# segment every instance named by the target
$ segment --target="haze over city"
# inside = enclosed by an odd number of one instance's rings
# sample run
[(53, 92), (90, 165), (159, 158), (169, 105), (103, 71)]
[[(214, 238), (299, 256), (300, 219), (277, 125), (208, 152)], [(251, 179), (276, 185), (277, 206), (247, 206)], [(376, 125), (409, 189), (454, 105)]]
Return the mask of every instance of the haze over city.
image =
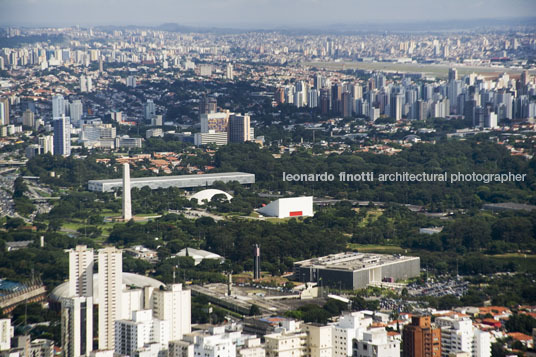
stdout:
[(398, 23), (484, 19), (507, 19), (514, 25), (517, 18), (536, 15), (536, 2), (531, 0), (513, 0), (509, 1), (495, 0), (484, 1), (478, 0), (458, 0), (444, 1), (412, 0), (408, 1), (390, 0), (373, 1), (335, 0), (331, 1), (305, 0), (288, 1), (284, 0), (202, 0), (198, 1), (178, 0), (158, 0), (154, 1), (134, 0), (97, 0), (93, 1), (71, 0), (0, 0), (0, 23), (7, 25), (40, 26), (101, 25), (157, 25), (169, 22), (198, 27), (257, 28), (271, 29), (280, 27), (289, 28), (301, 27), (312, 28), (329, 25), (352, 24)]

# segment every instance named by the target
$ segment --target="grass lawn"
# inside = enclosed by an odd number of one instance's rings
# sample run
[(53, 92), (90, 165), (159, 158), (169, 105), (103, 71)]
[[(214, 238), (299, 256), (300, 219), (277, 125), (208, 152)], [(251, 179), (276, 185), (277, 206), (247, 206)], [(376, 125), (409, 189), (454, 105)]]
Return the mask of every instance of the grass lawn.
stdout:
[(519, 266), (519, 270), (526, 272), (536, 273), (536, 254), (511, 253), (504, 253), (506, 254), (488, 255), (488, 256), (493, 259), (504, 262), (504, 261), (513, 262)]
[(373, 253), (394, 254), (405, 254), (407, 250), (402, 248), (398, 246), (383, 245), (371, 244), (366, 244), (348, 243), (347, 248), (351, 250), (355, 249), (359, 252), (368, 253)]

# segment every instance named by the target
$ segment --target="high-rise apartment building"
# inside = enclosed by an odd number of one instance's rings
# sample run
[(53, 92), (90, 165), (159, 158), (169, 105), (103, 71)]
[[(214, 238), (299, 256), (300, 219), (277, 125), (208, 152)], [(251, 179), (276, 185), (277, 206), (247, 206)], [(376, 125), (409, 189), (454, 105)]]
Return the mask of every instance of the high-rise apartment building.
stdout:
[(0, 319), (0, 351), (7, 350), (11, 348), (11, 339), (14, 335), (14, 329), (11, 324), (11, 320), (8, 318), (3, 318), (5, 319)]
[(169, 284), (167, 288), (162, 290), (154, 290), (153, 295), (153, 315), (158, 319), (163, 320), (167, 320), (169, 324), (170, 340), (178, 340), (182, 339), (183, 335), (191, 332), (191, 291), (182, 289), (182, 284)]
[(10, 124), (10, 111), (9, 100), (6, 98), (0, 98), (0, 125), (6, 125)]
[(69, 107), (70, 109), (69, 111), (71, 122), (74, 126), (79, 127), (80, 125), (80, 121), (82, 117), (83, 111), (83, 106), (81, 101), (80, 100), (76, 100), (71, 103)]
[(80, 245), (74, 249), (66, 250), (69, 254), (69, 268), (68, 297), (63, 299), (61, 303), (61, 323), (63, 356), (70, 357), (86, 356), (92, 351), (93, 343), (93, 276), (94, 256), (93, 249), (88, 249), (86, 246)]
[(54, 119), (59, 118), (66, 114), (65, 111), (65, 101), (63, 96), (61, 95), (57, 95), (53, 97), (52, 102), (52, 118)]
[(411, 324), (405, 326), (403, 330), (403, 357), (441, 357), (441, 329), (433, 326), (432, 325), (430, 316), (413, 316)]
[(94, 256), (93, 249), (89, 248), (89, 249), (84, 245), (78, 245), (75, 249), (71, 249), (67, 251), (69, 254), (69, 296), (93, 296), (93, 278)]
[(119, 303), (121, 299), (122, 285), (122, 251), (113, 247), (106, 247), (98, 251), (98, 288), (99, 294), (98, 317), (98, 347), (102, 350), (114, 349), (115, 339), (115, 321), (120, 318), (120, 314)]
[(231, 63), (228, 63), (226, 66), (226, 79), (231, 80), (233, 80), (234, 76), (233, 69), (233, 67)]
[(156, 111), (155, 104), (153, 101), (154, 100), (148, 99), (144, 106), (144, 112), (145, 118), (148, 122), (149, 121), (156, 115)]
[(22, 122), (23, 126), (33, 128), (35, 123), (34, 114), (30, 109), (26, 109), (22, 117)]
[(56, 155), (69, 156), (71, 153), (71, 146), (70, 133), (71, 135), (70, 119), (63, 114), (62, 117), (53, 120), (54, 138), (54, 154)]

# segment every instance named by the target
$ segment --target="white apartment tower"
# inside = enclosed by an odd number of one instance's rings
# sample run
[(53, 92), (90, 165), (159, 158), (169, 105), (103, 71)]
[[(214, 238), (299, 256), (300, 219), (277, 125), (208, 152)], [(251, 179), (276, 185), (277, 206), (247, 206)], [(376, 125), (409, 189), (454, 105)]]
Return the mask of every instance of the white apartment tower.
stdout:
[(65, 101), (63, 96), (61, 95), (57, 95), (53, 97), (52, 102), (52, 115), (53, 119), (59, 118), (66, 113), (65, 112)]
[(155, 318), (162, 320), (169, 320), (170, 340), (178, 340), (182, 339), (183, 335), (191, 332), (191, 294), (190, 290), (182, 290), (182, 284), (171, 284), (164, 290), (154, 290), (153, 295), (153, 314)]
[(338, 322), (333, 325), (333, 330), (332, 334), (333, 340), (333, 357), (343, 357), (352, 356), (352, 343), (354, 339), (361, 340), (363, 339), (363, 334), (372, 323), (372, 318), (365, 318), (363, 313), (359, 312), (351, 312), (353, 313), (346, 314), (341, 317)]
[(99, 293), (98, 310), (98, 346), (100, 350), (109, 350), (114, 349), (115, 339), (115, 329), (114, 324), (120, 317), (120, 308), (119, 304), (121, 300), (122, 288), (122, 251), (113, 247), (106, 247), (98, 251), (98, 289)]
[(69, 296), (84, 296), (89, 297), (93, 296), (93, 278), (94, 256), (93, 249), (89, 249), (84, 245), (79, 245), (74, 249), (66, 250), (69, 254)]
[(490, 334), (474, 327), (470, 318), (466, 317), (455, 317), (440, 317), (436, 318), (435, 322), (441, 329), (441, 348), (442, 356), (447, 356), (461, 352), (465, 352), (474, 357), (491, 357), (491, 349)]

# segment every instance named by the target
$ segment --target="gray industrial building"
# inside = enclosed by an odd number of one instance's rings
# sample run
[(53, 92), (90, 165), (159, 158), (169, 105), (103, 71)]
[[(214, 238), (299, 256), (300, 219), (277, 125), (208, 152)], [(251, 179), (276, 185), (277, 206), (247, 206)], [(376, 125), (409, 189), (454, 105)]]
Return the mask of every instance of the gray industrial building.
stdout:
[(420, 272), (420, 258), (400, 255), (371, 254), (367, 253), (345, 252), (307, 260), (301, 261), (294, 263), (294, 275), (296, 279), (302, 282), (316, 282), (323, 286), (330, 286), (345, 289), (358, 289), (367, 287), (370, 284), (385, 281), (389, 281), (404, 280), (410, 278), (419, 276)]
[[(225, 173), (219, 173), (192, 175), (168, 176), (147, 177), (139, 178), (130, 178), (130, 186), (140, 188), (147, 186), (152, 189), (175, 187), (180, 188), (189, 188), (210, 186), (219, 181), (226, 183), (236, 181), (242, 184), (251, 184), (255, 183), (255, 174), (239, 172), (227, 172)], [(88, 190), (99, 192), (111, 192), (123, 187), (122, 178), (117, 179), (95, 180), (88, 181)]]

